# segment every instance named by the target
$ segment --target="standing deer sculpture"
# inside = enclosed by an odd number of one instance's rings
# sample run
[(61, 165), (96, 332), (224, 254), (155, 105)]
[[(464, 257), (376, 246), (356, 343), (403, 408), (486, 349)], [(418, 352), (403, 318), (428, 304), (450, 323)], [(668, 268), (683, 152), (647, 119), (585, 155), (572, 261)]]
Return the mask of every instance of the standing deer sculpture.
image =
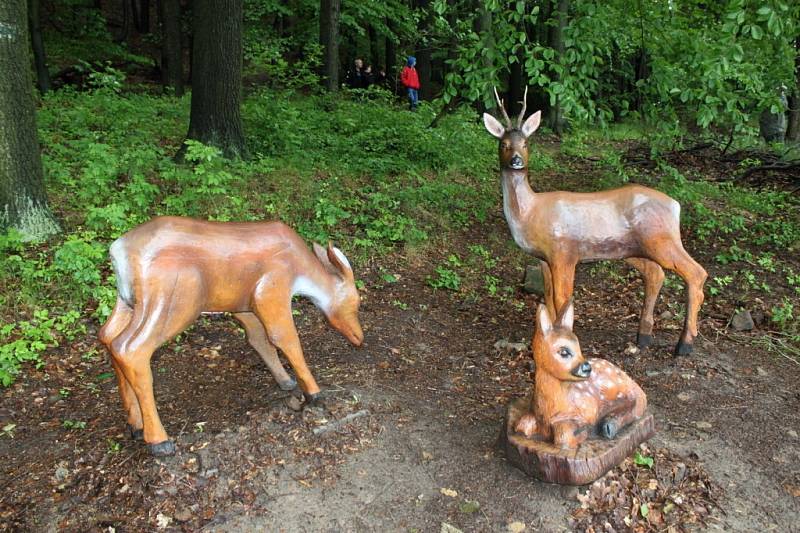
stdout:
[(680, 204), (661, 192), (639, 185), (630, 185), (615, 189), (590, 193), (559, 192), (534, 193), (528, 181), (529, 138), (540, 125), (541, 112), (537, 111), (524, 121), (525, 103), (514, 127), (495, 88), (497, 103), (505, 121), (505, 126), (489, 113), (483, 114), (485, 128), (499, 140), (499, 153), (505, 217), (515, 242), (525, 251), (542, 260), (545, 300), (551, 315), (563, 307), (572, 295), (575, 269), (579, 262), (610, 259), (624, 259), (644, 276), (645, 296), (636, 342), (641, 349), (653, 342), (654, 306), (664, 280), (663, 267), (676, 272), (684, 281), (687, 288), (686, 313), (684, 328), (674, 352), (679, 355), (690, 354), (697, 332), (698, 313), (704, 299), (703, 288), (708, 273), (683, 249), (680, 233)]
[(574, 449), (589, 437), (599, 435), (608, 439), (614, 438), (621, 429), (644, 415), (647, 405), (646, 397), (639, 385), (620, 369), (606, 360), (595, 358), (588, 360), (583, 358), (578, 340), (572, 331), (574, 316), (573, 304), (571, 298), (557, 318), (553, 319), (546, 305), (539, 305), (532, 347), (536, 367), (534, 391), (529, 412), (520, 418), (514, 429), (528, 437), (535, 436), (565, 449)]
[(117, 281), (117, 301), (111, 316), (99, 332), (99, 338), (109, 350), (132, 437), (144, 439), (153, 455), (172, 455), (176, 448), (162, 426), (156, 409), (150, 360), (153, 353), (160, 345), (181, 333), (204, 312), (230, 312), (244, 327), (249, 343), (259, 354), (282, 389), (291, 390), (296, 386), (279, 361), (276, 348), (281, 350), (294, 370), (303, 393), (312, 401), (320, 390), (306, 364), (292, 315), (291, 300), (298, 294), (309, 298), (325, 315), (329, 323), (354, 345), (362, 345), (363, 333), (358, 318), (359, 296), (350, 264), (342, 252), (330, 244), (327, 250), (315, 243), (312, 252), (292, 229), (279, 222), (256, 222), (252, 223), (210, 222), (178, 217), (159, 217), (137, 227), (122, 236), (111, 245), (110, 252)]

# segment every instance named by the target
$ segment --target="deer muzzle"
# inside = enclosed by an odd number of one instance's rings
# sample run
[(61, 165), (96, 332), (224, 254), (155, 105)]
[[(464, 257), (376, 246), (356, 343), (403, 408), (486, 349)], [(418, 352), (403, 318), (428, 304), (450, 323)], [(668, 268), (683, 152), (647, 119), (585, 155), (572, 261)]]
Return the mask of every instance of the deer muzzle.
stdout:
[(515, 170), (519, 170), (524, 168), (524, 160), (520, 155), (515, 153), (512, 157), (509, 163), (510, 168)]
[(572, 370), (571, 374), (576, 377), (584, 379), (589, 377), (591, 373), (592, 369), (590, 362), (583, 362)]

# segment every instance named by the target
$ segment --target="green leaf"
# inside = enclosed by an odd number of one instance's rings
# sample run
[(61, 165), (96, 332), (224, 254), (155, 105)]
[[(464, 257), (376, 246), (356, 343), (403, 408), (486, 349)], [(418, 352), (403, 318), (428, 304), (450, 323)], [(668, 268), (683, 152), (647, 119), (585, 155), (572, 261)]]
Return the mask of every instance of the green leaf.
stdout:
[(96, 381), (104, 381), (113, 377), (114, 377), (114, 373), (110, 372), (105, 372), (100, 374), (96, 377)]
[(759, 27), (760, 26), (755, 25), (751, 26), (751, 35), (755, 40), (759, 40), (761, 39), (763, 35), (763, 30)]
[(651, 457), (642, 455), (637, 449), (633, 459), (635, 464), (642, 466), (646, 466), (651, 469), (655, 460)]
[(644, 502), (640, 507), (640, 513), (643, 518), (647, 518), (649, 511), (648, 505)]

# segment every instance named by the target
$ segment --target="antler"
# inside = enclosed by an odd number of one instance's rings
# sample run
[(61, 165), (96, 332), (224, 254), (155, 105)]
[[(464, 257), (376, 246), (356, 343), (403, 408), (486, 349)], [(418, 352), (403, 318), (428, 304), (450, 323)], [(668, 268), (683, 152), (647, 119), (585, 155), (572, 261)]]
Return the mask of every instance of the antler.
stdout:
[(526, 85), (522, 103), (522, 109), (518, 117), (517, 122), (517, 129), (521, 128), (525, 117), (526, 108), (527, 104), (527, 98), (528, 86)]
[(509, 130), (512, 129), (512, 123), (506, 111), (503, 103), (498, 94), (496, 87), (494, 87), (494, 92), (498, 105), (498, 106), (502, 113), (504, 119)]

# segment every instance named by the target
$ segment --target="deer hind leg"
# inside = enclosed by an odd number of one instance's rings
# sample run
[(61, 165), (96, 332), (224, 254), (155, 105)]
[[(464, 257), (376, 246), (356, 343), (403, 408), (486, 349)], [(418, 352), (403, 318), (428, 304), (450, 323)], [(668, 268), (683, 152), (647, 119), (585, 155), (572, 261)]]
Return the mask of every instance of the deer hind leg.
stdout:
[[(133, 389), (141, 410), (144, 438), (152, 454), (158, 456), (174, 454), (175, 447), (165, 431), (158, 415), (152, 386), (153, 382), (150, 360), (153, 353), (160, 345), (180, 333), (200, 315), (200, 292), (193, 276), (176, 276), (163, 283), (154, 282), (150, 285), (161, 285), (164, 290), (148, 296), (136, 305), (131, 322), (111, 344), (111, 351), (116, 363)], [(177, 299), (180, 294), (180, 305)]]
[(264, 362), (281, 389), (285, 391), (293, 390), (297, 386), (297, 382), (290, 377), (279, 360), (276, 348), (269, 342), (266, 330), (256, 315), (249, 313), (235, 313), (234, 317), (244, 326), (248, 342), (256, 351)]
[[(113, 355), (111, 361), (117, 379), (119, 392), (123, 406), (127, 414), (128, 431), (133, 439), (143, 439), (143, 426), (141, 410), (138, 401), (132, 388)], [(125, 301), (118, 297), (112, 313), (97, 335), (111, 353), (110, 345), (130, 323), (133, 315), (133, 310)]]
[(647, 250), (650, 257), (664, 268), (674, 271), (684, 280), (687, 289), (686, 310), (686, 315), (683, 332), (675, 349), (675, 355), (689, 355), (693, 349), (693, 342), (698, 333), (697, 321), (699, 310), (704, 300), (703, 288), (707, 275), (706, 271), (686, 252), (679, 241), (667, 245), (662, 241), (655, 241), (653, 246)]
[(637, 345), (640, 349), (644, 349), (652, 344), (653, 340), (654, 314), (654, 310), (657, 298), (662, 287), (665, 276), (663, 270), (659, 264), (653, 261), (642, 258), (629, 258), (625, 261), (635, 268), (641, 273), (644, 280), (644, 301), (641, 313), (638, 333), (637, 334)]
[(551, 317), (557, 316), (554, 300), (552, 274), (549, 266), (546, 261), (540, 261), (540, 266), (543, 277), (544, 303), (547, 307)]

